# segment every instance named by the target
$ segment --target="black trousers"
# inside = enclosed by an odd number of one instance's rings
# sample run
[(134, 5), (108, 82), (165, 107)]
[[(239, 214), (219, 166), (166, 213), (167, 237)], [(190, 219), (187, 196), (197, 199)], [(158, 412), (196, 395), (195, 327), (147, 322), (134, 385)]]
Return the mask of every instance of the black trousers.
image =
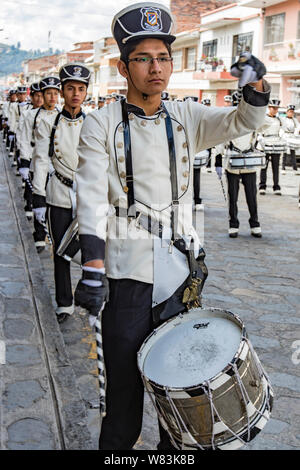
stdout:
[[(33, 195), (31, 187), (28, 183), (28, 182), (25, 181), (24, 198), (26, 204), (24, 209), (26, 210), (24, 211), (32, 211), (33, 205)], [(30, 172), (29, 174), (29, 178), (32, 182), (33, 176), (33, 172)]]
[(244, 186), (245, 194), (249, 212), (250, 215), (249, 222), (251, 228), (257, 227), (261, 226), (258, 221), (257, 206), (257, 201), (256, 172), (250, 173), (245, 173), (237, 174), (231, 173), (226, 170), (227, 181), (228, 185), (229, 207), (229, 224), (230, 228), (239, 228), (238, 211), (238, 207), (237, 205), (240, 181), (241, 180)]
[(56, 254), (57, 249), (67, 229), (72, 221), (72, 209), (63, 208), (50, 205), (48, 207), (48, 217), (49, 229), (53, 244), (53, 248), (55, 291), (56, 302), (58, 307), (67, 307), (73, 305), (73, 299), (70, 268), (70, 263)]
[(35, 242), (44, 242), (46, 237), (45, 229), (44, 229), (43, 225), (39, 223), (35, 216), (33, 221), (34, 225), (34, 229), (33, 236)]
[(287, 162), (290, 159), (291, 167), (292, 165), (293, 170), (297, 171), (296, 154), (294, 149), (290, 149), (290, 155), (286, 153), (284, 153), (282, 163), (282, 169), (285, 170), (286, 166), (290, 166)]
[[(104, 357), (107, 381), (106, 400), (107, 414), (102, 423), (99, 441), (99, 450), (127, 450), (132, 449), (140, 434), (142, 426), (144, 395), (144, 387), (137, 364), (137, 353), (146, 337), (155, 329), (152, 317), (152, 284), (126, 279), (117, 280), (109, 279), (110, 296), (102, 315), (102, 333)], [(174, 449), (169, 440), (168, 433), (159, 426), (160, 436), (160, 442), (157, 447), (159, 450)]]
[(194, 203), (197, 204), (201, 204), (202, 202), (202, 200), (200, 196), (200, 190), (201, 172), (201, 168), (194, 168), (193, 171), (193, 180), (194, 198)]
[(273, 190), (279, 190), (281, 189), (279, 185), (279, 168), (280, 154), (266, 154), (266, 168), (261, 169), (259, 189), (266, 189), (267, 185), (267, 172), (269, 161), (271, 160), (272, 169), (273, 177)]

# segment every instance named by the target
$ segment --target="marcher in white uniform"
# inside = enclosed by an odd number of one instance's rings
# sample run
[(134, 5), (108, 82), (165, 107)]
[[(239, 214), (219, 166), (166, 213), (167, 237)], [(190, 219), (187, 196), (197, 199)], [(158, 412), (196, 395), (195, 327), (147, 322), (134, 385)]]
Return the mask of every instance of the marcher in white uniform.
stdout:
[(17, 166), (19, 157), (19, 145), (18, 141), (19, 135), (19, 123), (22, 115), (25, 109), (28, 109), (27, 96), (27, 87), (23, 86), (17, 86), (17, 100), (14, 104), (10, 109), (10, 131), (14, 133), (14, 150), (10, 152), (10, 156), (14, 156), (14, 159), (11, 166)]
[[(78, 161), (77, 148), (79, 141), (79, 135), (84, 119), (81, 107), (86, 97), (90, 74), (89, 70), (81, 63), (65, 64), (59, 71), (61, 86), (61, 94), (64, 99), (64, 106), (61, 112), (55, 115), (43, 118), (36, 132), (36, 140), (35, 153), (33, 157), (34, 168), (33, 189), (34, 187), (33, 201), (34, 207), (38, 207), (44, 220), (46, 215), (46, 207), (48, 207), (48, 217), (50, 234), (53, 242), (54, 260), (55, 295), (57, 304), (56, 313), (59, 324), (65, 321), (74, 310), (70, 270), (70, 262), (57, 255), (56, 251), (67, 229), (76, 215), (75, 175)], [(53, 171), (47, 184), (49, 166), (49, 160), (51, 160)]]
[[(150, 2), (130, 6), (118, 13), (113, 20), (112, 31), (120, 49), (121, 59), (118, 64), (119, 73), (127, 79), (128, 87), (127, 101), (117, 102), (87, 116), (82, 129), (78, 148), (79, 164), (76, 176), (79, 234), (82, 253), (83, 276), (75, 290), (75, 302), (96, 316), (108, 297), (107, 277), (109, 281), (109, 298), (102, 315), (102, 332), (107, 381), (107, 413), (102, 423), (99, 444), (100, 449), (131, 449), (138, 438), (142, 424), (144, 388), (137, 365), (137, 352), (145, 338), (160, 322), (186, 309), (183, 299), (183, 290), (190, 285), (192, 277), (203, 285), (207, 272), (203, 261), (204, 255), (202, 248), (196, 262), (194, 250), (180, 251), (192, 237), (197, 245), (198, 237), (192, 223), (192, 209), (193, 191), (191, 175), (194, 155), (201, 150), (212, 147), (223, 141), (248, 133), (263, 121), (270, 87), (260, 79), (265, 72), (263, 64), (250, 58), (256, 65), (256, 83), (244, 86), (244, 97), (237, 109), (210, 108), (189, 100), (183, 102), (161, 101), (161, 92), (167, 88), (172, 69), (170, 44), (176, 38), (171, 34), (172, 16), (165, 6)], [(173, 449), (167, 433), (160, 427), (160, 449)], [(238, 62), (235, 73), (242, 79), (243, 73)], [(199, 306), (201, 291), (200, 287), (194, 299)], [(116, 209), (108, 214), (109, 204)], [(181, 259), (177, 268), (172, 264)]]
[[(273, 139), (279, 140), (282, 136), (282, 124), (281, 120), (277, 115), (279, 106), (281, 100), (273, 99), (269, 102), (268, 113), (265, 120), (265, 124), (269, 125), (267, 129), (261, 134), (261, 138), (259, 144), (259, 148), (263, 148), (261, 149), (264, 150), (266, 144), (270, 142), (272, 143)], [(281, 196), (281, 188), (279, 184), (279, 165), (281, 153), (268, 153), (266, 150), (266, 161), (267, 163), (266, 168), (262, 169), (260, 173), (259, 194), (263, 195), (266, 194), (267, 184), (267, 172), (269, 161), (271, 161), (273, 177), (273, 194)]]
[(294, 115), (295, 109), (295, 105), (288, 105), (287, 108), (285, 117), (281, 118), (282, 124), (282, 132), (283, 130), (282, 138), (286, 141), (287, 145), (287, 151), (283, 154), (282, 165), (282, 174), (285, 174), (286, 164), (288, 156), (290, 156), (291, 164), (295, 174), (300, 174), (300, 171), (297, 169), (296, 154), (295, 148), (289, 146), (289, 138), (295, 135), (299, 134), (300, 125), (298, 121)]
[(23, 125), (20, 131), (19, 144), (20, 153), (19, 172), (22, 177), (25, 184), (24, 198), (26, 202), (24, 210), (27, 218), (31, 220), (33, 215), (32, 210), (32, 187), (31, 183), (33, 172), (30, 172), (30, 167), (34, 145), (33, 140), (33, 126), (35, 117), (38, 111), (44, 103), (43, 95), (40, 90), (39, 83), (37, 82), (31, 85), (30, 89), (30, 93), (32, 104), (32, 109), (29, 109), (24, 115)]
[[(32, 155), (31, 171), (35, 172), (34, 161), (34, 157), (36, 150), (36, 143), (39, 126), (43, 119), (54, 119), (60, 110), (57, 105), (59, 97), (60, 85), (60, 79), (54, 76), (44, 77), (39, 84), (40, 89), (43, 94), (44, 102), (43, 106), (35, 113), (32, 130), (33, 134), (32, 145), (34, 147)], [(45, 239), (46, 235), (45, 230), (45, 221), (43, 205), (40, 205), (41, 202), (38, 197), (35, 197), (35, 201), (33, 197), (34, 226), (35, 230), (33, 235), (38, 254), (45, 249)], [(48, 160), (48, 149), (45, 149), (46, 155)]]

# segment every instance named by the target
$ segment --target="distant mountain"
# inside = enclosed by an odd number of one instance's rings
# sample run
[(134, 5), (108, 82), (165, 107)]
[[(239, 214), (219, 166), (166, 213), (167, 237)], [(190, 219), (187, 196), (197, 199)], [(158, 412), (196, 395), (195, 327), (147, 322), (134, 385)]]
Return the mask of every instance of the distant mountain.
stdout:
[(55, 51), (51, 48), (46, 51), (41, 51), (40, 49), (27, 51), (20, 48), (20, 43), (17, 44), (17, 47), (13, 45), (11, 46), (6, 44), (0, 43), (0, 76), (2, 76), (13, 73), (18, 73), (22, 71), (22, 62), (28, 59), (34, 58), (61, 53), (62, 51), (57, 50)]

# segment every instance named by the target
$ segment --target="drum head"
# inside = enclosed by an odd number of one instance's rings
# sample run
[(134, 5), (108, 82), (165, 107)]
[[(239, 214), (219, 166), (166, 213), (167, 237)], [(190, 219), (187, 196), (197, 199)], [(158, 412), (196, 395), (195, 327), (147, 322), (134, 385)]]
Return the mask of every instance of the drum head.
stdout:
[(215, 309), (195, 309), (183, 315), (177, 317), (166, 323), (147, 339), (139, 353), (140, 371), (150, 380), (161, 386), (186, 388), (196, 386), (212, 378), (222, 371), (232, 360), (238, 351), (242, 335), (242, 326), (233, 315), (229, 315), (226, 311)]

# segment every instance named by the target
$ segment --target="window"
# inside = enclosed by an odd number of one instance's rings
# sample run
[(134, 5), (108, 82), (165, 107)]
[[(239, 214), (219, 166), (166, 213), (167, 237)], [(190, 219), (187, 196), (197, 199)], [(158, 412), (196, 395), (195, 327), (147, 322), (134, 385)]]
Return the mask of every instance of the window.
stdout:
[(196, 48), (194, 47), (189, 47), (191, 48), (187, 48), (186, 55), (186, 68), (190, 70), (195, 70), (196, 68)]
[(217, 55), (217, 39), (214, 40), (203, 42), (202, 58), (204, 59), (208, 57), (216, 57)]
[(182, 50), (176, 50), (172, 52), (173, 62), (173, 71), (181, 71), (182, 69), (182, 61), (183, 55)]
[(245, 33), (233, 36), (233, 44), (232, 59), (232, 63), (236, 62), (241, 53), (247, 51), (252, 52), (253, 36), (253, 32), (249, 32), (251, 33)]
[(266, 44), (270, 44), (274, 43), (283, 42), (284, 38), (285, 13), (284, 13), (276, 15), (265, 17), (265, 39), (264, 43)]

